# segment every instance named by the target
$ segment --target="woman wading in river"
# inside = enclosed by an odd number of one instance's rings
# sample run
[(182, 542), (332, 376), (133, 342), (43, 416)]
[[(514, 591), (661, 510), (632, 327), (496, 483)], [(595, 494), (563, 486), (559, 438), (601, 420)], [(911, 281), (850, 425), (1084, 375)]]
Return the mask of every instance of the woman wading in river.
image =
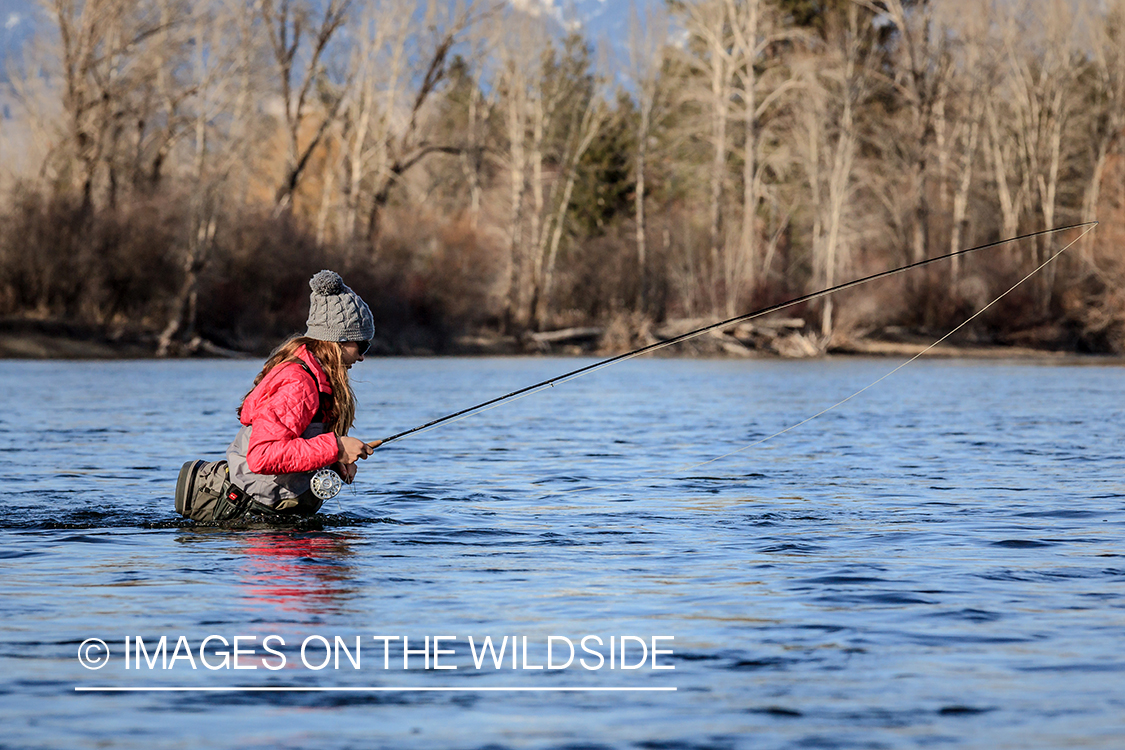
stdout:
[(311, 491), (315, 472), (329, 466), (348, 484), (355, 478), (357, 460), (369, 456), (378, 443), (369, 444), (346, 435), (354, 421), (355, 401), (347, 371), (364, 357), (374, 333), (373, 317), (366, 303), (332, 271), (321, 271), (310, 280), (310, 307), (306, 334), (286, 340), (267, 360), (237, 412), (242, 426), (227, 451), (227, 461), (189, 461), (182, 467), (176, 489), (175, 506), (179, 513), (196, 521), (224, 523), (254, 517), (266, 520), (285, 520), (315, 514), (324, 502)]

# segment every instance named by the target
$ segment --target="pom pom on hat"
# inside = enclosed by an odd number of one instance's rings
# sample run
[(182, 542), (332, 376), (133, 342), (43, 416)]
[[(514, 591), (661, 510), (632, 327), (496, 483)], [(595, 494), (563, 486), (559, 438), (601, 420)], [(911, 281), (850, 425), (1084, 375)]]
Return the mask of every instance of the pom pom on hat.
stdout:
[(328, 270), (322, 270), (313, 276), (309, 281), (309, 285), (313, 292), (322, 296), (334, 295), (341, 294), (346, 288), (341, 277), (335, 272)]
[(350, 341), (370, 341), (374, 335), (374, 325), (372, 313), (366, 303), (353, 291), (345, 285), (341, 277), (333, 271), (321, 270), (309, 280), (311, 292), (306, 336), (323, 341), (345, 342)]

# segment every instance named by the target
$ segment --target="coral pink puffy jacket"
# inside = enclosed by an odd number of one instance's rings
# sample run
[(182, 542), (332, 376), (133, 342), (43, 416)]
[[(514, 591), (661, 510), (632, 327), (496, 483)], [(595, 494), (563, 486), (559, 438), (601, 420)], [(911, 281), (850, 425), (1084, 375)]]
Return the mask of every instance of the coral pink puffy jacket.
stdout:
[(332, 389), (319, 362), (303, 345), (296, 353), (309, 367), (317, 381), (314, 388), (313, 378), (296, 362), (277, 365), (244, 400), (240, 420), (242, 424), (252, 427), (247, 454), (247, 465), (255, 473), (268, 475), (311, 471), (331, 465), (337, 460), (339, 450), (335, 433), (327, 432), (307, 439), (302, 437), (320, 406), (320, 391), (331, 395)]

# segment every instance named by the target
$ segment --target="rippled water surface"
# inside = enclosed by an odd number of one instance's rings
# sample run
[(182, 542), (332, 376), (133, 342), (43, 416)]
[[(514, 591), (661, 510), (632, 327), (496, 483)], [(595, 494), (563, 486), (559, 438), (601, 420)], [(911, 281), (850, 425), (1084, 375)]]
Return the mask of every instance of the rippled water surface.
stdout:
[[(231, 531), (190, 527), (172, 509), (172, 490), (182, 461), (220, 457), (236, 429), (235, 409), (259, 362), (0, 363), (0, 694), (0, 746), (14, 748), (488, 748), (1123, 747), (1125, 721), (1125, 367), (1108, 364), (919, 361), (834, 410), (761, 445), (740, 450), (851, 395), (895, 367), (891, 360), (694, 361), (635, 360), (382, 449), (362, 466), (359, 480), (304, 528)], [(553, 359), (370, 360), (353, 370), (361, 410), (355, 434), (372, 440), (578, 366), (582, 361)], [(622, 635), (669, 651), (635, 669), (619, 668)], [(510, 638), (503, 663), (475, 665), (468, 637)], [(111, 655), (103, 669), (89, 670), (78, 661), (80, 643), (103, 639)], [(222, 642), (208, 637), (241, 638), (240, 670), (221, 663)], [(565, 642), (597, 635), (565, 669), (533, 668), (566, 661)], [(140, 637), (152, 662), (125, 661), (125, 639)], [(424, 654), (426, 637), (443, 636), (439, 667)], [(642, 662), (640, 642), (627, 639), (626, 667)], [(351, 650), (318, 670), (336, 639)], [(164, 635), (172, 662), (165, 670), (155, 647)]]

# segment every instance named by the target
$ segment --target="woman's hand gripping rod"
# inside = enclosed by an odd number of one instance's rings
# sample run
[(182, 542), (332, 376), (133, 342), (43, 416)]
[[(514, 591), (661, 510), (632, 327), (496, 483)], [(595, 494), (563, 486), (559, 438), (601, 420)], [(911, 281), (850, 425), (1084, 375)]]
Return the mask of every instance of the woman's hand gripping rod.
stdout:
[(385, 441), (379, 440), (364, 442), (355, 438), (338, 436), (339, 454), (339, 461), (331, 467), (323, 468), (317, 471), (311, 479), (310, 488), (314, 496), (322, 500), (331, 499), (339, 493), (345, 483), (352, 484), (356, 475), (355, 460), (365, 459)]

